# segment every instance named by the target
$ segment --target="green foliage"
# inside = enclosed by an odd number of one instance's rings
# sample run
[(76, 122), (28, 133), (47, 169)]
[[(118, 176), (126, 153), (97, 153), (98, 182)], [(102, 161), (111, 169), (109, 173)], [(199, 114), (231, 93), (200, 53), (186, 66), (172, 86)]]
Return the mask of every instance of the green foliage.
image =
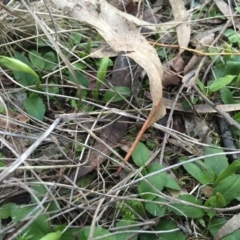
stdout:
[(208, 199), (207, 200), (204, 204), (205, 206), (214, 207), (219, 207), (217, 208), (225, 207), (227, 205), (224, 197), (220, 192), (216, 192), (216, 194)]
[(226, 36), (227, 37), (229, 42), (232, 44), (238, 44), (238, 47), (240, 47), (240, 34), (235, 31), (232, 29), (226, 29), (225, 33), (224, 31), (224, 36)]
[(27, 112), (33, 117), (39, 120), (43, 120), (43, 119), (45, 112), (45, 105), (42, 100), (39, 96), (33, 96), (35, 97), (26, 98), (24, 101), (24, 107)]
[(213, 81), (209, 86), (209, 91), (211, 92), (215, 92), (226, 86), (232, 82), (236, 77), (236, 75), (226, 75), (226, 76), (219, 78)]
[(27, 73), (31, 75), (35, 78), (36, 83), (39, 84), (40, 82), (40, 80), (36, 72), (26, 64), (23, 62), (17, 59), (7, 57), (3, 56), (0, 56), (0, 66), (1, 66), (10, 70), (11, 71), (22, 72)]
[(46, 53), (42, 55), (42, 57), (45, 61), (44, 63), (44, 67), (43, 69), (47, 71), (53, 71), (55, 68), (57, 64), (56, 65), (57, 59), (55, 53), (51, 51), (50, 51), (46, 52)]
[[(28, 231), (28, 236), (32, 236), (33, 237), (29, 238), (30, 240), (39, 239), (43, 237), (50, 232), (49, 225), (47, 219), (48, 219), (47, 215), (40, 215), (33, 221), (29, 227), (27, 227), (25, 231)], [(13, 222), (19, 222), (25, 218), (27, 216), (29, 216), (29, 214), (34, 214), (36, 213), (32, 211), (35, 209), (35, 206), (21, 205), (20, 207), (16, 205), (11, 209), (11, 218)]]
[(240, 73), (239, 65), (240, 57), (240, 56), (234, 56), (230, 58), (226, 63), (224, 70), (224, 75), (234, 75), (238, 76)]
[(72, 45), (70, 46), (74, 46), (80, 43), (82, 39), (82, 34), (81, 34), (77, 32), (73, 32), (73, 34), (72, 32), (69, 39), (69, 43)]
[(128, 87), (120, 86), (115, 86), (117, 87), (113, 87), (111, 90), (107, 90), (104, 94), (103, 99), (105, 102), (111, 101), (112, 102), (117, 102), (121, 100), (122, 100), (121, 94), (123, 97), (127, 97), (131, 95), (131, 91)]
[[(153, 188), (144, 180), (142, 180), (138, 185), (138, 193), (142, 195), (140, 196), (145, 199), (152, 200), (156, 198), (157, 191)], [(152, 176), (148, 177), (146, 177), (146, 180), (154, 187), (159, 191), (162, 191), (165, 185), (166, 181), (166, 174), (165, 172), (161, 172), (163, 173), (156, 174)], [(155, 172), (163, 168), (160, 164), (156, 163), (151, 163), (146, 169), (148, 174), (151, 173)]]
[[(205, 215), (205, 213), (202, 209), (192, 206), (180, 203), (172, 203), (168, 208), (169, 210), (173, 212), (177, 215), (182, 216), (186, 216), (190, 218), (199, 218)], [(190, 195), (181, 195), (176, 199), (178, 199), (191, 203), (201, 206), (201, 201), (197, 200), (194, 196)]]
[[(77, 71), (78, 72), (74, 72), (76, 73), (76, 77), (77, 83), (78, 84), (84, 87), (88, 87), (89, 83), (89, 81), (81, 72)], [(74, 83), (76, 83), (74, 78), (70, 72), (69, 74), (69, 80)]]
[[(87, 226), (83, 228), (79, 231), (79, 236), (78, 234), (79, 239), (84, 240), (88, 240), (88, 237), (90, 233), (90, 226)], [(108, 230), (101, 227), (96, 227), (95, 226), (94, 237), (98, 237), (110, 234), (110, 232)], [(117, 240), (115, 236), (108, 236), (107, 239), (110, 240)]]
[(228, 88), (224, 87), (223, 88), (222, 87), (220, 91), (221, 95), (221, 98), (224, 104), (233, 104), (234, 102), (233, 95), (232, 93)]
[[(224, 154), (220, 155), (218, 155), (210, 157), (205, 157), (204, 162), (209, 168), (210, 169), (214, 172), (216, 176), (224, 169), (228, 167), (228, 160)], [(213, 154), (222, 153), (223, 153), (223, 151), (222, 149), (218, 147), (219, 148), (210, 147), (206, 147), (205, 150), (204, 154), (205, 156)]]
[(167, 206), (163, 204), (167, 201), (159, 197), (156, 197), (153, 202), (146, 202), (144, 205), (147, 212), (149, 213), (153, 216), (160, 217), (165, 215), (167, 211)]
[(109, 57), (105, 57), (101, 60), (97, 74), (96, 89), (93, 90), (92, 95), (93, 93), (93, 98), (96, 100), (98, 100), (99, 94), (99, 90), (106, 77), (109, 60)]
[[(138, 187), (138, 192), (141, 196), (143, 199), (152, 200), (157, 199), (157, 195), (158, 195), (157, 191), (162, 191), (164, 187), (170, 188), (175, 190), (179, 190), (180, 188), (176, 181), (172, 178), (168, 176), (166, 172), (162, 172), (146, 178), (147, 181), (143, 180), (139, 182)], [(161, 164), (155, 163), (151, 163), (143, 172), (143, 173), (146, 177), (149, 174), (156, 172), (162, 169), (163, 168)], [(153, 187), (152, 187), (148, 184), (150, 183)], [(149, 206), (148, 204), (148, 208), (149, 210)]]
[[(205, 163), (201, 161), (198, 161), (194, 163), (188, 163), (183, 165), (183, 166), (188, 173), (198, 181), (202, 184), (206, 184), (213, 183), (214, 181), (214, 174), (212, 170), (208, 168), (208, 167)], [(180, 162), (184, 162), (185, 160), (181, 159)]]
[(226, 204), (228, 204), (234, 199), (240, 196), (240, 191), (239, 187), (240, 181), (240, 175), (238, 174), (233, 174), (231, 175), (220, 182), (214, 187), (213, 192), (212, 194), (214, 195), (218, 192), (222, 194), (226, 202)]
[(240, 162), (238, 161), (234, 161), (233, 163), (226, 168), (225, 168), (221, 171), (217, 177), (217, 178), (214, 183), (216, 185), (223, 180), (228, 177), (232, 175), (237, 172), (240, 168)]
[(155, 230), (160, 231), (167, 231), (176, 229), (177, 230), (173, 232), (159, 233), (158, 235), (161, 240), (171, 240), (175, 239), (180, 240), (185, 240), (185, 237), (183, 233), (179, 230), (178, 229), (177, 231), (178, 227), (173, 221), (166, 219), (162, 220), (161, 220), (157, 226), (156, 225)]
[(207, 92), (205, 87), (203, 83), (198, 79), (197, 78), (196, 82), (199, 88), (204, 95), (206, 95)]
[(148, 148), (141, 142), (139, 142), (135, 148), (132, 154), (132, 158), (135, 164), (140, 167), (145, 165), (144, 164), (149, 160), (149, 156), (150, 157)]
[(11, 209), (17, 205), (14, 203), (7, 203), (3, 205), (0, 209), (0, 213), (1, 219), (6, 219), (10, 217), (11, 215)]
[[(116, 227), (127, 227), (125, 231), (125, 233), (121, 233), (116, 235), (115, 238), (117, 240), (124, 240), (129, 238), (132, 234), (133, 233), (127, 233), (128, 230), (136, 230), (137, 233), (137, 230), (140, 230), (140, 228), (136, 226), (135, 227), (131, 227), (131, 225), (138, 223), (136, 222), (124, 219), (122, 219), (117, 222)], [(130, 239), (136, 240), (138, 239), (137, 235), (136, 237)]]
[[(40, 81), (39, 77), (35, 71), (27, 64), (17, 59), (0, 56), (0, 66), (2, 66), (14, 72), (15, 77), (19, 79), (20, 83), (21, 83), (26, 86), (36, 83), (36, 90), (39, 90)], [(29, 97), (25, 99), (24, 104), (25, 109), (27, 113), (39, 120), (43, 120), (43, 119), (45, 112), (45, 106), (42, 100), (37, 94), (33, 93), (31, 93)], [(39, 55), (36, 51), (29, 55), (32, 57), (30, 58), (31, 62), (35, 64), (35, 66), (43, 68), (44, 67), (42, 63), (43, 59), (39, 58)], [(24, 61), (27, 62), (28, 64), (28, 61)], [(24, 57), (21, 58), (24, 59)]]
[[(194, 163), (190, 163), (184, 164), (184, 167), (187, 172), (199, 182), (204, 185), (209, 184), (213, 186), (212, 194), (204, 203), (205, 206), (218, 207), (224, 207), (228, 205), (231, 201), (240, 197), (240, 192), (239, 188), (240, 180), (240, 175), (236, 174), (240, 168), (239, 161), (235, 161), (230, 166), (225, 155), (217, 155), (219, 156), (205, 157), (204, 162), (198, 161)], [(206, 147), (205, 151), (205, 155), (224, 152), (219, 148), (210, 147)], [(181, 159), (180, 162), (185, 161)]]
[(56, 232), (49, 233), (40, 239), (41, 240), (59, 240), (61, 237), (61, 232), (60, 231), (56, 231)]
[(31, 52), (30, 50), (29, 57), (30, 61), (32, 65), (34, 68), (42, 70), (44, 68), (45, 64), (45, 62), (41, 55), (38, 51), (34, 50), (32, 50)]

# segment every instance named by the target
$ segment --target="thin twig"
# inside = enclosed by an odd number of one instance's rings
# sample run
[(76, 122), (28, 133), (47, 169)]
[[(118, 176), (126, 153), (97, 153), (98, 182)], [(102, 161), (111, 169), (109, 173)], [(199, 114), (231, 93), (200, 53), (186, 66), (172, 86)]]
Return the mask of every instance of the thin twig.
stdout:
[(204, 101), (214, 109), (223, 117), (227, 120), (230, 125), (236, 127), (239, 131), (240, 129), (240, 124), (233, 119), (228, 113), (223, 111), (220, 109), (211, 101), (201, 92), (195, 84), (192, 85), (192, 86), (194, 89), (200, 96)]

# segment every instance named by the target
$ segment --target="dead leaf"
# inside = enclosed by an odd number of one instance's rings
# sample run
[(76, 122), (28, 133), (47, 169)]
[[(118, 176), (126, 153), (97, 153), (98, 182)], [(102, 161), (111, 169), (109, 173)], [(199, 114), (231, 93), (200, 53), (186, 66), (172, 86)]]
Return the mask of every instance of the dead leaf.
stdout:
[(227, 19), (231, 21), (238, 30), (240, 30), (240, 25), (239, 18), (235, 16), (235, 17), (233, 16), (234, 12), (235, 12), (233, 8), (226, 3), (225, 1), (221, 0), (216, 0), (214, 1), (217, 6), (219, 9)]
[[(185, 23), (181, 23), (176, 29), (177, 30), (178, 44), (183, 47), (185, 48), (188, 47), (189, 42), (190, 40), (191, 28), (189, 24)], [(174, 18), (177, 21), (182, 21), (179, 19), (186, 19), (188, 16), (185, 6), (184, 1), (182, 0), (174, 1), (176, 0), (169, 0), (172, 10)], [(179, 50), (179, 54), (180, 54), (185, 50), (181, 48), (180, 48)]]
[[(117, 14), (127, 20), (133, 23), (137, 26), (142, 27), (144, 27), (154, 32), (158, 32), (159, 30), (159, 24), (152, 24), (148, 22), (141, 20), (134, 16), (129, 14), (122, 11), (117, 11)], [(75, 7), (78, 9), (81, 7), (76, 0), (75, 1), (71, 1), (71, 4), (69, 1), (65, 0), (64, 1), (52, 0), (56, 6), (61, 9), (66, 13), (64, 14), (71, 14), (71, 9)], [(161, 24), (161, 32), (166, 32), (170, 29), (172, 29), (177, 26), (179, 25), (179, 21), (184, 21), (188, 18), (182, 18), (184, 19), (180, 19), (177, 21), (173, 20), (173, 21), (166, 22)], [(91, 6), (95, 8), (95, 11), (99, 11), (99, 9), (95, 7), (98, 6), (99, 6), (100, 2), (96, 0), (93, 0), (89, 1), (89, 6)], [(105, 4), (106, 0), (101, 0), (101, 7), (102, 3)], [(115, 7), (115, 13), (117, 9)], [(95, 2), (95, 6), (94, 4)]]
[(164, 87), (169, 87), (167, 86), (173, 85), (177, 86), (179, 83), (181, 79), (179, 78), (178, 74), (182, 72), (184, 68), (184, 62), (181, 56), (182, 55), (178, 55), (163, 65), (164, 71), (163, 77), (162, 84)]
[(201, 117), (193, 116), (186, 116), (185, 114), (184, 118), (184, 122), (187, 134), (192, 137), (197, 138), (199, 138), (201, 142), (206, 143), (210, 143), (212, 142), (212, 138), (210, 133), (210, 129), (207, 124), (205, 120), (200, 118)]
[[(196, 50), (201, 51), (205, 50), (207, 47), (211, 45), (211, 44), (214, 40), (214, 34), (209, 34), (211, 35), (207, 36), (200, 40), (196, 46)], [(188, 63), (185, 67), (184, 70), (184, 74), (188, 73), (199, 61), (202, 58), (198, 55), (193, 55), (191, 59), (190, 59)], [(188, 85), (187, 83), (186, 87), (190, 87), (193, 83), (192, 82), (188, 82)]]
[(167, 87), (173, 85), (171, 86), (175, 86), (179, 85), (180, 81), (180, 79), (177, 74), (164, 67), (165, 70), (164, 71), (162, 83), (164, 87)]
[(240, 214), (236, 214), (238, 215), (235, 215), (222, 226), (218, 231), (214, 238), (214, 240), (219, 240), (223, 238), (223, 237), (232, 233), (240, 228)]
[(150, 114), (152, 117), (149, 126), (165, 115), (165, 109), (162, 102), (162, 83), (163, 69), (160, 61), (154, 48), (150, 46), (144, 37), (140, 33), (138, 28), (121, 14), (124, 13), (120, 11), (106, 1), (89, 0), (85, 0), (80, 2), (58, 1), (54, 1), (56, 5), (62, 8), (68, 8), (68, 13), (74, 18), (87, 23), (95, 27), (100, 34), (113, 49), (120, 52), (125, 51), (127, 56), (131, 58), (145, 70), (149, 78), (150, 90), (153, 102), (152, 112)]

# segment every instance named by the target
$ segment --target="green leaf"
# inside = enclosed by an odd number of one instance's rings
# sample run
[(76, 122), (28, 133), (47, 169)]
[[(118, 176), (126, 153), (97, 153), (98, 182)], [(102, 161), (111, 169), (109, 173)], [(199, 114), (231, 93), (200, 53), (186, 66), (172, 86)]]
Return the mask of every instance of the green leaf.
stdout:
[(220, 193), (218, 192), (214, 195), (216, 196), (213, 196), (208, 199), (207, 200), (204, 204), (206, 206), (213, 207), (222, 208), (226, 206), (226, 202), (224, 196)]
[(14, 59), (16, 59), (24, 63), (30, 67), (32, 66), (28, 59), (29, 58), (26, 58), (23, 54), (16, 52), (14, 56)]
[(240, 168), (240, 164), (239, 160), (237, 160), (232, 163), (226, 168), (220, 172), (217, 178), (214, 183), (215, 186), (224, 179), (237, 172)]
[(205, 87), (203, 83), (198, 79), (197, 78), (197, 82), (196, 80), (198, 86), (203, 94), (206, 95), (207, 92)]
[(29, 52), (29, 58), (33, 66), (34, 67), (38, 69), (42, 69), (41, 70), (44, 68), (45, 64), (45, 62), (43, 58), (40, 53), (35, 50), (33, 50)]
[(209, 90), (210, 92), (214, 92), (219, 90), (223, 87), (224, 87), (232, 82), (236, 76), (237, 75), (227, 75), (225, 76), (220, 78), (213, 81), (209, 86)]
[(228, 204), (234, 199), (239, 196), (240, 196), (240, 187), (239, 189), (240, 183), (240, 175), (234, 174), (226, 178), (219, 183), (213, 190), (212, 194), (216, 196), (217, 192), (221, 193), (223, 196), (226, 202), (226, 204)]
[(57, 231), (55, 232), (49, 233), (40, 239), (41, 240), (59, 240), (61, 237), (61, 231)]
[(225, 30), (223, 35), (227, 37), (228, 37), (232, 35), (237, 33), (232, 29), (229, 28)]
[[(85, 87), (88, 87), (89, 84), (89, 80), (81, 73), (77, 71), (75, 72), (76, 74), (77, 84), (81, 85)], [(74, 83), (76, 84), (75, 80), (74, 79), (74, 78), (70, 72), (69, 73), (69, 80)]]
[[(198, 161), (194, 163), (187, 163), (183, 165), (183, 166), (187, 172), (199, 182), (202, 184), (206, 184), (213, 183), (214, 179), (214, 174), (210, 167), (206, 164), (201, 161)], [(180, 160), (180, 162), (184, 162), (186, 160)]]
[[(116, 227), (123, 227), (125, 226), (129, 228), (125, 228), (127, 229), (123, 231), (130, 230), (136, 230), (137, 233), (137, 230), (140, 230), (140, 228), (135, 226), (136, 227), (131, 227), (131, 225), (138, 223), (136, 222), (127, 220), (123, 219), (117, 222)], [(116, 240), (124, 240), (129, 238), (133, 233), (120, 233), (115, 236)], [(136, 237), (130, 238), (136, 240), (138, 239), (138, 236), (134, 236)], [(120, 231), (122, 231), (121, 229)]]
[[(32, 240), (39, 239), (49, 233), (50, 228), (49, 230), (48, 220), (47, 222), (48, 217), (45, 215), (40, 215), (33, 221), (29, 227), (27, 227), (25, 231), (29, 231), (29, 235), (30, 235), (34, 236), (30, 239)], [(15, 207), (11, 209), (11, 217), (13, 222), (18, 222), (22, 221), (25, 217), (31, 213), (34, 214), (33, 211), (35, 208), (35, 206), (23, 205), (16, 205)]]
[(234, 120), (238, 122), (239, 124), (240, 122), (240, 112), (237, 113), (233, 116)]
[(157, 203), (149, 202), (144, 203), (144, 204), (146, 211), (147, 211), (154, 216), (159, 217), (163, 216), (163, 214), (164, 216), (167, 210), (167, 206), (160, 203), (164, 203), (167, 202), (167, 201), (161, 198), (157, 198), (153, 201)]
[(36, 72), (26, 64), (21, 61), (17, 59), (5, 57), (4, 56), (0, 56), (0, 66), (4, 67), (14, 72), (14, 71), (23, 72), (27, 73), (31, 75), (35, 78), (37, 83), (39, 84), (40, 82), (40, 80)]
[(239, 35), (238, 34), (234, 34), (230, 36), (229, 35), (228, 39), (230, 43), (239, 43)]
[(240, 7), (236, 7), (235, 9), (239, 14), (240, 12)]
[(221, 96), (221, 98), (224, 104), (234, 104), (234, 101), (232, 93), (228, 88), (224, 87), (220, 90)]
[(111, 102), (116, 102), (122, 100), (122, 97), (117, 93), (119, 93), (125, 97), (127, 97), (131, 95), (131, 91), (128, 87), (120, 86), (115, 86), (117, 87), (113, 87), (112, 90), (107, 90), (104, 94), (103, 99), (106, 103), (107, 102), (111, 100)]
[(149, 151), (147, 147), (141, 142), (139, 142), (135, 148), (132, 154), (132, 157), (135, 164), (140, 167), (144, 165), (149, 159)]
[(86, 64), (85, 64), (81, 62), (77, 62), (77, 63), (72, 64), (72, 68), (73, 66), (74, 70), (79, 70), (77, 71), (82, 70), (83, 70), (87, 68)]
[(43, 55), (43, 60), (44, 58), (45, 62), (44, 70), (48, 71), (52, 71), (56, 66), (56, 62), (57, 60), (54, 52), (50, 51), (48, 52)]
[[(210, 168), (215, 174), (217, 177), (221, 171), (227, 168), (229, 164), (228, 161), (228, 160), (225, 155), (216, 155), (218, 156), (207, 157), (205, 157), (204, 162), (208, 167), (208, 169)], [(207, 156), (206, 155), (218, 153), (222, 153), (224, 151), (220, 148), (206, 147), (205, 150), (204, 155)]]
[(131, 202), (130, 200), (130, 205), (133, 210), (143, 218), (147, 217), (146, 216), (146, 213), (142, 202), (134, 200), (132, 200)]
[(18, 72), (14, 71), (13, 73), (14, 77), (16, 80), (17, 81), (22, 85), (24, 86), (28, 86), (35, 85), (36, 83), (36, 79), (31, 75), (27, 73), (23, 72)]
[(74, 240), (77, 238), (74, 238), (74, 235), (78, 236), (78, 234), (80, 230), (76, 228), (72, 229), (73, 228), (71, 228), (67, 229), (64, 233), (63, 232), (61, 238), (59, 239), (64, 240)]
[(231, 60), (227, 61), (226, 66), (225, 64), (225, 68), (224, 75), (239, 75), (240, 73), (240, 68), (239, 59), (237, 60), (233, 60), (233, 57)]
[[(33, 180), (30, 188), (36, 193), (34, 194), (38, 199), (40, 202), (44, 196), (47, 192), (47, 190), (43, 184), (40, 184), (34, 181)], [(32, 203), (36, 203), (36, 201), (34, 197), (32, 195), (31, 197), (31, 201)]]
[(98, 69), (97, 76), (97, 81), (96, 86), (97, 90), (99, 90), (101, 85), (104, 80), (105, 80), (108, 66), (109, 58), (110, 57), (104, 57), (101, 61)]
[[(84, 240), (88, 240), (88, 239), (90, 232), (90, 228), (91, 227), (87, 226), (83, 228), (79, 231), (79, 239)], [(95, 227), (94, 236), (94, 237), (98, 237), (109, 234), (111, 233), (107, 230), (101, 227)], [(116, 237), (114, 236), (108, 236), (107, 239), (110, 240), (116, 240)]]
[[(143, 180), (139, 182), (138, 187), (138, 191), (142, 198), (151, 200), (155, 198), (157, 193), (145, 180)], [(161, 172), (163, 173), (156, 174), (152, 176), (146, 178), (148, 182), (154, 186), (154, 187), (160, 191), (162, 191), (166, 183), (166, 178), (167, 174), (165, 172)], [(148, 166), (147, 171), (148, 174), (151, 173), (155, 172), (163, 168), (160, 164), (156, 163), (153, 163)]]
[(45, 106), (42, 100), (39, 96), (33, 96), (35, 97), (27, 98), (24, 101), (24, 107), (27, 113), (33, 117), (41, 121), (42, 121), (45, 113)]
[[(199, 218), (205, 215), (205, 213), (202, 209), (184, 204), (178, 203), (172, 203), (168, 208), (169, 210), (173, 212), (177, 215), (182, 216), (186, 216), (190, 218)], [(191, 195), (180, 195), (178, 198), (178, 199), (183, 200), (187, 202), (196, 204), (201, 206), (201, 202)], [(170, 207), (171, 206), (173, 207)]]
[[(166, 231), (176, 229), (178, 229), (177, 225), (172, 221), (167, 219), (162, 219), (159, 223), (155, 228), (154, 230), (159, 231)], [(175, 239), (180, 240), (184, 240), (186, 239), (182, 232), (179, 230), (177, 230), (177, 231), (165, 233), (162, 233), (158, 234), (159, 238), (162, 240), (171, 240)]]
[(139, 238), (140, 236), (140, 240), (156, 240), (156, 236), (153, 232), (152, 234), (150, 233), (142, 233), (144, 234), (140, 234)]
[(74, 46), (80, 43), (82, 38), (82, 34), (81, 34), (77, 32), (72, 32), (74, 33), (71, 33), (69, 40), (72, 45), (73, 46)]
[(108, 67), (109, 57), (103, 57), (105, 58), (101, 59), (97, 74), (96, 85), (96, 89), (94, 89), (92, 93), (93, 97), (93, 98), (97, 100), (99, 97), (99, 90), (106, 77), (107, 69)]
[(177, 191), (181, 189), (179, 185), (174, 178), (169, 175), (168, 176), (167, 174), (166, 179), (165, 187), (168, 188), (175, 190), (177, 190)]
[(0, 218), (2, 219), (6, 219), (10, 217), (11, 215), (11, 209), (14, 207), (16, 207), (16, 204), (14, 203), (8, 203), (4, 204), (4, 205), (0, 207)]

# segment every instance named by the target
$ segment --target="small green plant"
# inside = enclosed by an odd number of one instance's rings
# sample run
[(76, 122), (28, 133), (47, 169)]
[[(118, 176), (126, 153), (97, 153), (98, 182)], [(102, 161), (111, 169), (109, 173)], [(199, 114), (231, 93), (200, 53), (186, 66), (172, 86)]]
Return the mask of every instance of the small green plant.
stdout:
[[(6, 56), (0, 56), (0, 66), (4, 67), (10, 70), (16, 74), (16, 76), (19, 72), (19, 74), (24, 77), (22, 79), (27, 75), (28, 75), (28, 79), (30, 79), (32, 84), (35, 84), (35, 90), (40, 90), (40, 79), (36, 72), (28, 65), (21, 61), (17, 59), (5, 57)], [(30, 92), (28, 97), (24, 100), (24, 106), (26, 111), (32, 116), (39, 120), (43, 120), (43, 119), (45, 112), (45, 106), (43, 102), (41, 97), (36, 93), (32, 92)], [(22, 80), (27, 82), (27, 79)]]
[(98, 100), (99, 96), (99, 90), (102, 84), (105, 80), (107, 72), (108, 65), (109, 61), (109, 57), (105, 57), (101, 60), (97, 74), (96, 88), (92, 91), (93, 98), (96, 100)]
[[(229, 165), (227, 159), (224, 155), (219, 155), (221, 156), (206, 157), (204, 161), (198, 161), (195, 163), (188, 163), (183, 165), (186, 171), (200, 183), (204, 185), (208, 185), (212, 187), (212, 196), (209, 197), (204, 204), (205, 206), (218, 207), (224, 207), (228, 205), (232, 200), (236, 199), (240, 199), (240, 191), (238, 187), (240, 183), (240, 175), (235, 173), (240, 169), (240, 165), (238, 161), (234, 161), (233, 163)], [(210, 147), (205, 149), (205, 155), (223, 152), (222, 149)], [(183, 159), (179, 161), (184, 161)]]

